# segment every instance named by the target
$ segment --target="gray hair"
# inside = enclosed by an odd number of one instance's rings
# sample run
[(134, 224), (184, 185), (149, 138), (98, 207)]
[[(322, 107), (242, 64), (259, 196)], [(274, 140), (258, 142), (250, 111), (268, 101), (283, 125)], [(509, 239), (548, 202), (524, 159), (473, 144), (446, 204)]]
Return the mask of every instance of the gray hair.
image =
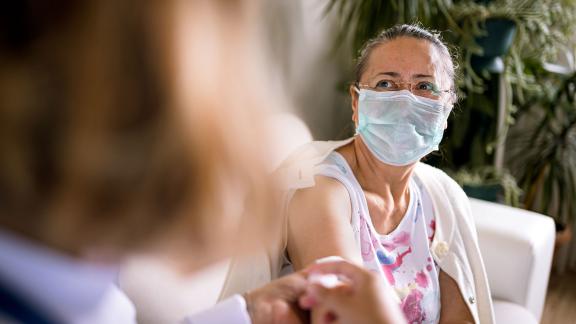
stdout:
[(355, 82), (358, 83), (366, 69), (369, 57), (373, 50), (380, 45), (397, 38), (402, 37), (411, 37), (417, 39), (427, 40), (435, 46), (443, 58), (442, 71), (447, 75), (449, 83), (449, 88), (452, 93), (452, 102), (456, 101), (456, 88), (455, 81), (457, 66), (454, 62), (453, 57), (446, 44), (442, 41), (441, 36), (438, 32), (428, 30), (418, 25), (401, 24), (384, 30), (376, 37), (368, 41), (361, 50), (355, 68)]

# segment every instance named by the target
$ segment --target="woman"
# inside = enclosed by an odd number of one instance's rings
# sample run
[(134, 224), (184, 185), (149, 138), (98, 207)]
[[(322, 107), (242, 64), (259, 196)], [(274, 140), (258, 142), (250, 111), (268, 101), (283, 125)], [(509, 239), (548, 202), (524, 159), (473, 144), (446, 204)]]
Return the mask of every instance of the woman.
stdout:
[(288, 206), (287, 255), (295, 269), (301, 269), (319, 258), (334, 255), (343, 257), (379, 274), (394, 289), (403, 312), (409, 323), (437, 323), (462, 322), (493, 323), (493, 317), (488, 285), (466, 196), (454, 181), (439, 170), (423, 164), (418, 161), (438, 148), (450, 112), (455, 101), (454, 64), (447, 48), (437, 36), (417, 25), (401, 25), (388, 29), (366, 44), (358, 60), (355, 81), (350, 90), (356, 134), (353, 138), (338, 142), (315, 142), (303, 148), (280, 169), (291, 181)]

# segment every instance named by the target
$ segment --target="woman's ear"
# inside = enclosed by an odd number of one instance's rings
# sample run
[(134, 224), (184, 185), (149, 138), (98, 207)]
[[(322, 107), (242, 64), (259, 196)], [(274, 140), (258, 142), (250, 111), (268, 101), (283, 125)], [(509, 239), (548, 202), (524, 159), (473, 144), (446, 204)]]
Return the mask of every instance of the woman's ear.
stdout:
[(358, 119), (358, 94), (357, 89), (355, 85), (350, 85), (349, 89), (349, 93), (351, 98), (351, 104), (353, 113), (352, 115), (352, 119), (355, 125), (357, 125)]

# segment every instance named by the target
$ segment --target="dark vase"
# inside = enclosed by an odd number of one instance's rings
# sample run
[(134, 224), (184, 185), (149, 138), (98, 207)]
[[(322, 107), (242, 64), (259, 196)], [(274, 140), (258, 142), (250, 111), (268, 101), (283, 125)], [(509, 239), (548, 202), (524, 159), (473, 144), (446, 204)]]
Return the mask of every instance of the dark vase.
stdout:
[(476, 43), (483, 49), (483, 53), (481, 56), (473, 55), (471, 61), (472, 66), (476, 72), (481, 72), (485, 70), (494, 73), (500, 73), (503, 71), (504, 67), (502, 56), (506, 54), (513, 42), (516, 31), (516, 26), (514, 21), (508, 19), (498, 18), (493, 18), (485, 21), (485, 28), (487, 34), (476, 38)]
[(462, 186), (465, 193), (470, 197), (487, 201), (499, 203), (504, 203), (504, 191), (503, 187), (499, 184), (470, 185), (465, 184)]

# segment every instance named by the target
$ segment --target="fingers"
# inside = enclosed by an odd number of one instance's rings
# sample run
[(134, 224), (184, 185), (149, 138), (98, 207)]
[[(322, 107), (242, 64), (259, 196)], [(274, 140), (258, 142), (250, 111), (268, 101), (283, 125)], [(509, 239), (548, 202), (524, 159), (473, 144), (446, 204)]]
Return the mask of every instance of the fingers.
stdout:
[(353, 282), (359, 284), (365, 281), (367, 277), (371, 275), (368, 271), (360, 267), (346, 261), (336, 261), (334, 262), (330, 262), (315, 264), (310, 266), (307, 270), (311, 273), (330, 273), (339, 275), (343, 275)]
[(315, 297), (309, 294), (305, 294), (301, 296), (298, 301), (298, 305), (303, 309), (309, 310), (310, 309), (311, 309), (317, 305), (317, 301)]
[(324, 301), (327, 297), (325, 296), (334, 295), (347, 296), (352, 294), (354, 289), (350, 285), (346, 284), (341, 285), (332, 287), (327, 287), (320, 283), (311, 283), (308, 288), (305, 294), (300, 297), (298, 301), (301, 308), (306, 309), (310, 309), (320, 304), (324, 303)]
[(305, 294), (298, 298), (298, 306), (303, 309), (307, 310), (311, 309), (317, 304), (316, 299), (308, 294)]
[(295, 288), (295, 290), (304, 290), (306, 289), (308, 280), (307, 279), (308, 276), (301, 272), (297, 272), (290, 274), (279, 279), (286, 281), (291, 286)]
[(313, 306), (321, 305), (332, 309), (338, 309), (345, 306), (349, 297), (352, 293), (351, 287), (347, 285), (343, 285), (332, 288), (327, 288), (321, 285), (316, 284), (312, 284), (309, 288), (305, 297), (309, 300), (301, 300), (301, 302), (308, 302), (312, 301), (314, 305)]
[(282, 293), (284, 295), (284, 299), (289, 302), (295, 302), (299, 297), (305, 293), (309, 283), (307, 279), (307, 275), (304, 271), (300, 271), (286, 276), (272, 282), (272, 284), (275, 284)]

